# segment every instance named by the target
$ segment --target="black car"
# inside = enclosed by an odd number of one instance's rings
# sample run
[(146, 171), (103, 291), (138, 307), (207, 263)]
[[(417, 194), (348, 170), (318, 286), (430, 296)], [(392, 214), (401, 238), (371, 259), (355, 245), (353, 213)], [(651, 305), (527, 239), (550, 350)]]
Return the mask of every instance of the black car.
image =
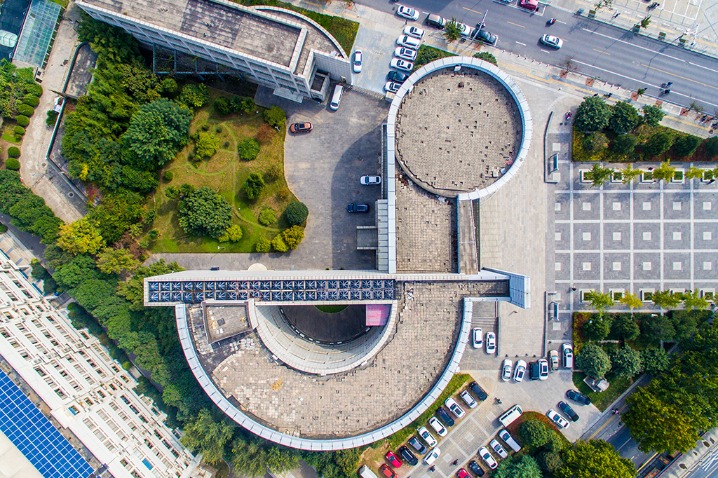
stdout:
[(448, 426), (454, 426), (455, 422), (453, 418), (448, 414), (444, 408), (440, 406), (437, 410), (436, 412), (436, 416)]
[(579, 420), (579, 416), (573, 409), (570, 405), (563, 401), (558, 402), (558, 407), (571, 421), (575, 422)]
[(404, 461), (405, 461), (410, 464), (410, 465), (415, 466), (418, 464), (418, 460), (416, 456), (405, 446), (401, 446), (399, 449), (399, 452)]
[(573, 390), (567, 390), (566, 397), (574, 401), (583, 405), (588, 405), (592, 402), (589, 397), (577, 391)]
[(399, 83), (402, 83), (410, 76), (406, 73), (401, 72), (399, 71), (393, 70), (388, 73), (386, 77), (387, 81), (391, 81)]
[(485, 400), (488, 396), (486, 392), (479, 386), (477, 382), (474, 381), (469, 384), (469, 388), (474, 395), (481, 401)]
[(480, 477), (485, 475), (483, 474), (485, 474), (484, 470), (480, 467), (476, 461), (472, 460), (467, 465), (470, 471), (474, 473), (475, 475)]
[(408, 441), (409, 445), (411, 445), (419, 454), (423, 455), (427, 452), (427, 448), (420, 441), (416, 436), (412, 436)]
[(350, 203), (347, 207), (347, 212), (350, 213), (365, 213), (369, 212), (369, 206), (368, 204), (356, 203)]
[(490, 32), (483, 29), (479, 29), (477, 33), (476, 28), (472, 33), (472, 37), (479, 41), (480, 41), (489, 45), (494, 45), (497, 43), (498, 37)]
[(539, 364), (536, 360), (536, 362), (531, 362), (529, 365), (529, 376), (530, 380), (539, 380), (540, 378), (540, 369)]

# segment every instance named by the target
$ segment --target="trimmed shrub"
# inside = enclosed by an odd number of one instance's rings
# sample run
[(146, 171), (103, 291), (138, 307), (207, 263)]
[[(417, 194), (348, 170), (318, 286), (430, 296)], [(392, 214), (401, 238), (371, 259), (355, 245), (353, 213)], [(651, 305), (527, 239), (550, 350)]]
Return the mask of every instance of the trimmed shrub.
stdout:
[(702, 139), (696, 136), (692, 135), (682, 135), (675, 139), (672, 147), (673, 151), (676, 155), (680, 157), (684, 157), (692, 155), (696, 150), (701, 143)]
[(173, 173), (170, 171), (165, 171), (163, 175), (163, 180), (166, 182), (171, 182), (173, 178)]
[(221, 243), (227, 242), (231, 242), (235, 243), (242, 239), (243, 233), (241, 226), (235, 224), (230, 226), (223, 234), (219, 236), (218, 241)]
[(34, 111), (34, 107), (24, 104), (21, 104), (17, 105), (17, 110), (20, 115), (23, 115), (28, 117), (33, 115)]
[(643, 146), (644, 152), (649, 156), (657, 156), (667, 151), (673, 145), (673, 137), (668, 133), (664, 131), (659, 131), (650, 136)]
[(36, 96), (29, 94), (23, 98), (23, 104), (25, 104), (34, 108), (38, 106), (39, 102), (39, 98)]
[(7, 232), (8, 228), (5, 224), (0, 223), (0, 233), (2, 233)]
[(250, 161), (256, 159), (260, 151), (260, 142), (253, 138), (247, 138), (239, 143), (238, 148), (238, 152), (240, 159), (246, 161)]
[(281, 234), (277, 234), (279, 235), (275, 236), (271, 243), (273, 249), (277, 252), (284, 253), (282, 252), (287, 252), (288, 248), (287, 244), (284, 241)]
[(24, 128), (21, 126), (15, 126), (13, 129), (14, 134), (17, 136), (23, 136), (25, 133), (25, 128)]
[(708, 156), (712, 158), (714, 157), (718, 157), (718, 135), (710, 138), (705, 141), (705, 149)]
[(17, 171), (20, 169), (20, 163), (18, 159), (14, 158), (10, 157), (12, 158), (8, 158), (5, 162), (5, 165), (6, 169), (10, 170)]
[(276, 215), (275, 211), (271, 208), (267, 207), (267, 208), (262, 209), (258, 217), (258, 221), (261, 225), (268, 226), (276, 221)]
[(19, 115), (15, 117), (15, 120), (18, 125), (23, 127), (27, 127), (29, 124), (29, 118), (23, 115)]
[(298, 225), (302, 225), (306, 222), (309, 212), (307, 206), (302, 203), (298, 201), (294, 201), (288, 205), (284, 212), (285, 220), (292, 226)]
[(285, 242), (289, 249), (296, 249), (301, 242), (304, 236), (304, 228), (297, 226), (292, 226), (282, 232), (282, 236)]
[(543, 446), (550, 440), (551, 430), (543, 422), (533, 419), (529, 419), (522, 423), (519, 429), (519, 437), (521, 438), (521, 442), (526, 446), (532, 448), (537, 448)]
[(9, 158), (19, 158), (21, 154), (21, 153), (20, 149), (14, 146), (12, 146), (8, 148), (8, 152), (7, 153)]
[(197, 159), (210, 159), (218, 151), (220, 144), (220, 140), (213, 133), (201, 132), (194, 135), (195, 148), (194, 152)]
[(489, 52), (485, 51), (481, 51), (481, 52), (476, 53), (473, 55), (475, 59), (476, 58), (486, 61), (495, 65), (498, 65), (497, 60), (495, 56)]
[(29, 94), (38, 97), (42, 96), (43, 90), (43, 89), (40, 84), (36, 83), (33, 83), (25, 85), (25, 89), (28, 95)]
[(242, 190), (246, 196), (250, 200), (256, 200), (265, 186), (265, 183), (261, 174), (259, 173), (251, 173), (246, 181), (242, 187)]
[(46, 123), (48, 127), (52, 128), (56, 125), (57, 119), (59, 115), (56, 111), (52, 110), (48, 110), (47, 113)]
[(616, 137), (611, 144), (610, 149), (615, 153), (621, 155), (628, 155), (633, 153), (639, 141), (637, 137), (633, 135), (627, 134), (623, 134)]
[(232, 111), (232, 107), (229, 100), (224, 97), (219, 97), (213, 102), (213, 107), (217, 114), (224, 116), (230, 114)]
[(256, 242), (255, 247), (255, 251), (261, 253), (265, 253), (270, 252), (271, 248), (271, 243), (268, 239), (264, 238), (261, 238)]
[(264, 120), (271, 126), (277, 128), (283, 128), (286, 119), (286, 115), (284, 111), (280, 108), (276, 106), (273, 106), (264, 111), (263, 116)]

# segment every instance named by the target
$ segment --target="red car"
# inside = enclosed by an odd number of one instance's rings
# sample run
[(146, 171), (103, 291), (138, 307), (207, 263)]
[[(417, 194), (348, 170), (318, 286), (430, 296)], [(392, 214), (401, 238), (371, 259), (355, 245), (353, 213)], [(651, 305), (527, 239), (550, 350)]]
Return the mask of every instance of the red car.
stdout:
[(389, 478), (396, 478), (397, 476), (395, 472), (386, 464), (384, 464), (380, 466), (380, 471), (384, 477)]
[(401, 467), (403, 463), (397, 456), (394, 452), (390, 451), (385, 455), (386, 460), (395, 468), (397, 468)]
[(465, 469), (461, 468), (457, 471), (457, 478), (471, 478), (471, 476)]
[(290, 124), (289, 131), (292, 133), (307, 133), (312, 131), (313, 127), (311, 123), (309, 122), (305, 122), (303, 123), (295, 123), (291, 125)]

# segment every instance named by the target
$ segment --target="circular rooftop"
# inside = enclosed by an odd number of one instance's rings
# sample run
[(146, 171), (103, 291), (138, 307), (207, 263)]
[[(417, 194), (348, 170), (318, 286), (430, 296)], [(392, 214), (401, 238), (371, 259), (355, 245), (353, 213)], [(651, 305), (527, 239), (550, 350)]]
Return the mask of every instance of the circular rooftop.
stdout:
[(395, 127), (395, 143), (394, 154), (403, 171), (418, 185), (429, 192), (446, 197), (466, 195), (471, 199), (491, 194), (514, 174), (524, 159), (531, 134), (530, 116), (523, 93), (510, 77), (492, 64), (470, 57), (453, 57), (435, 61), (417, 70), (398, 92), (393, 104), (389, 120)]

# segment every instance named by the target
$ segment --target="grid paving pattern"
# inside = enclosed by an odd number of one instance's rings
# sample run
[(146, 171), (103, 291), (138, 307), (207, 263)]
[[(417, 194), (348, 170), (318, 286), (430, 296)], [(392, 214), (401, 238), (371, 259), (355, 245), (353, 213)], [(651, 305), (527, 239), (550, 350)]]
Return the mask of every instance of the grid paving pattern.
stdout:
[[(707, 293), (714, 292), (718, 284), (718, 222), (715, 215), (718, 210), (718, 189), (715, 184), (694, 180), (685, 180), (668, 183), (641, 182), (625, 185), (619, 182), (608, 183), (599, 189), (581, 181), (581, 170), (588, 170), (589, 166), (562, 161), (560, 166), (561, 178), (554, 197), (555, 230), (554, 234), (555, 260), (554, 270), (556, 283), (581, 290), (620, 291), (625, 290), (640, 295), (641, 291), (647, 292), (670, 289), (679, 291), (699, 289)], [(573, 308), (582, 308), (579, 294), (573, 294)], [(643, 169), (657, 165), (646, 164)]]
[(15, 51), (14, 58), (15, 60), (31, 64), (38, 67), (42, 67), (46, 55), (52, 39), (53, 33), (61, 11), (61, 5), (47, 0), (33, 0)]
[(87, 462), (70, 444), (37, 408), (10, 379), (4, 372), (0, 371), (0, 429), (13, 443), (43, 476), (49, 478), (85, 478), (94, 471)]

